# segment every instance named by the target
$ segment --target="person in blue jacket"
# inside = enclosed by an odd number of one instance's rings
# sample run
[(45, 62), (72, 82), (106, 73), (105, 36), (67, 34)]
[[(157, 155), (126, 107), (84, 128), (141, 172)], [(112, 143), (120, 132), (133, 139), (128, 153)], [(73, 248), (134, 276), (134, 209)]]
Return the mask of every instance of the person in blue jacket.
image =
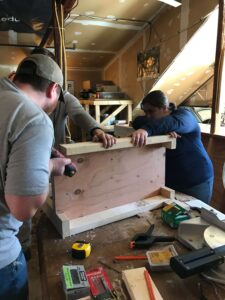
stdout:
[(148, 136), (166, 134), (172, 132), (177, 137), (177, 146), (175, 150), (167, 149), (166, 152), (166, 186), (178, 191), (194, 197), (201, 200), (206, 203), (210, 202), (212, 194), (214, 174), (212, 163), (201, 141), (201, 133), (199, 125), (195, 117), (188, 109), (180, 107), (176, 109), (175, 105), (169, 102), (165, 94), (161, 90), (156, 90), (146, 95), (141, 104), (141, 108), (145, 112), (145, 116), (140, 116), (135, 119), (133, 123), (133, 126), (136, 131), (132, 134), (132, 143), (136, 146), (141, 147), (145, 145)]

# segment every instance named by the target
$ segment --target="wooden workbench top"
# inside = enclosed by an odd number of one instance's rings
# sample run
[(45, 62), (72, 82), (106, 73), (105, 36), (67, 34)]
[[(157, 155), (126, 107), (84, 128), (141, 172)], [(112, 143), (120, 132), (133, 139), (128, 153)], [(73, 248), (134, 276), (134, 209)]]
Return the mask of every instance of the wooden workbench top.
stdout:
[[(119, 255), (144, 254), (146, 250), (132, 250), (128, 247), (130, 239), (137, 233), (145, 232), (150, 227), (149, 223), (155, 224), (155, 229), (154, 234), (161, 235), (176, 235), (176, 230), (171, 229), (162, 223), (160, 215), (160, 209), (155, 211), (146, 213), (137, 218), (137, 216), (117, 222), (92, 230), (62, 240), (46, 216), (42, 214), (38, 221), (37, 234), (42, 286), (43, 299), (47, 300), (49, 299), (60, 300), (64, 299), (64, 294), (59, 273), (63, 264), (83, 264), (86, 270), (94, 267), (103, 266), (97, 261), (101, 260), (119, 271), (132, 268), (141, 267), (146, 266), (146, 261), (129, 261), (113, 263), (113, 257)], [(173, 272), (151, 272), (152, 277), (164, 300), (195, 300), (200, 299), (199, 284), (202, 285), (204, 293), (208, 300), (216, 299), (212, 285), (206, 283), (198, 276), (193, 276), (187, 279), (181, 279)], [(92, 242), (92, 252), (89, 258), (81, 261), (73, 259), (70, 254), (71, 246), (76, 240), (84, 240)], [(121, 274), (113, 270), (104, 267), (117, 292), (121, 294), (120, 300), (129, 299), (122, 284), (121, 278)], [(176, 241), (174, 245), (178, 253), (182, 253), (187, 251)], [(151, 249), (156, 249), (156, 243)]]

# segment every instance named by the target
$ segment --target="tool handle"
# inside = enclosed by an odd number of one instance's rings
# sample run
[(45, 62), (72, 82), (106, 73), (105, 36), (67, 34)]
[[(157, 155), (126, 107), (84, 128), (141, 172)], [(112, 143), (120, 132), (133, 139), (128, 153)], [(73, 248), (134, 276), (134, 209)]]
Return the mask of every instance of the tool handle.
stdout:
[(155, 236), (155, 238), (154, 242), (171, 242), (176, 240), (176, 238), (172, 236)]
[(154, 224), (151, 224), (149, 228), (146, 232), (145, 235), (147, 236), (151, 236), (154, 229)]
[(148, 258), (145, 256), (141, 256), (143, 255), (135, 256), (132, 255), (128, 256), (115, 256), (114, 259), (117, 260), (145, 260)]
[[(64, 175), (70, 177), (74, 176), (77, 171), (76, 165), (75, 164), (71, 162), (72, 163), (68, 164), (65, 166)], [(54, 148), (52, 148), (51, 154), (51, 158), (65, 158), (65, 156), (60, 152)]]
[(151, 300), (156, 300), (154, 292), (152, 283), (151, 279), (147, 270), (145, 270), (144, 273), (145, 278), (147, 286), (150, 299)]

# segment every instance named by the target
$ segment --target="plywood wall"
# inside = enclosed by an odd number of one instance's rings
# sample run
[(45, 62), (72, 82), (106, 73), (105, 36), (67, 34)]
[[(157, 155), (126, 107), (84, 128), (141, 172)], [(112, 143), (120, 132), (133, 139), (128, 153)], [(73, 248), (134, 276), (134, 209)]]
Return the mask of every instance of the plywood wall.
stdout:
[(204, 6), (202, 1), (189, 0), (189, 24), (195, 24), (197, 25), (194, 26), (188, 30), (188, 37), (189, 39), (198, 28), (199, 28), (200, 24), (197, 24), (196, 23), (200, 20), (199, 19), (205, 16), (211, 11), (212, 11), (219, 2), (219, 0), (205, 0), (204, 2)]
[(222, 177), (223, 171), (223, 166), (225, 162), (225, 137), (221, 136), (212, 136), (208, 134), (202, 134), (202, 137), (203, 143), (213, 163), (214, 169), (214, 183), (212, 200), (211, 205), (224, 213), (225, 213), (225, 189), (223, 185)]
[(68, 70), (67, 74), (68, 76), (68, 80), (74, 81), (75, 95), (76, 96), (78, 97), (80, 92), (82, 88), (82, 82), (88, 80), (90, 80), (92, 86), (93, 84), (93, 86), (97, 83), (101, 82), (102, 78), (102, 74), (101, 70), (79, 70), (73, 69), (75, 70)]
[(117, 59), (113, 61), (110, 65), (110, 67), (105, 70), (105, 74), (104, 77), (107, 81), (107, 79), (111, 80), (118, 86), (120, 86), (120, 80), (119, 76), (120, 74), (119, 69), (120, 61), (119, 63), (119, 58), (117, 58)]
[[(153, 23), (151, 37), (149, 33), (149, 28), (147, 28), (137, 37), (133, 41), (130, 41), (129, 47), (126, 46), (110, 64), (108, 64), (104, 70), (104, 79), (109, 80), (117, 80), (121, 89), (127, 93), (134, 102), (134, 106), (139, 102), (144, 95), (146, 93), (150, 90), (155, 80), (150, 79), (139, 82), (137, 80), (137, 52), (156, 46), (160, 46), (160, 75), (164, 71), (173, 60), (185, 44), (200, 26), (199, 20), (213, 10), (218, 3), (218, 0), (205, 0), (203, 6), (200, 1), (192, 0), (182, 0), (182, 6), (175, 8), (168, 6), (161, 12)], [(189, 27), (191, 29), (184, 30)]]
[(0, 77), (4, 77), (8, 75), (10, 72), (15, 71), (18, 65), (22, 59), (26, 57), (30, 53), (31, 49), (30, 48), (22, 49), (24, 48), (14, 47), (10, 47), (0, 46), (0, 54), (1, 52), (0, 59)]
[(141, 98), (143, 93), (142, 91), (142, 87), (136, 78), (137, 78), (137, 62), (136, 58), (137, 52), (141, 51), (143, 47), (143, 38), (141, 37), (130, 47), (122, 54), (120, 58), (119, 70), (120, 78), (119, 76), (120, 81), (119, 84), (122, 88), (123, 91), (132, 96), (131, 98), (135, 99), (139, 99)]

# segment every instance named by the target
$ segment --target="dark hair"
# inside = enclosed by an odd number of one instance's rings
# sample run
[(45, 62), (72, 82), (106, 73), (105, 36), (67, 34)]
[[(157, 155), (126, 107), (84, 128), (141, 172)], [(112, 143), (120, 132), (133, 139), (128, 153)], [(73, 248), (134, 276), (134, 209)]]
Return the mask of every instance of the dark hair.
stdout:
[(159, 108), (168, 107), (169, 110), (173, 111), (176, 109), (176, 105), (173, 103), (169, 103), (169, 101), (167, 97), (163, 92), (159, 90), (156, 90), (151, 92), (145, 96), (141, 103), (141, 107), (143, 110), (143, 106), (146, 104), (148, 104), (155, 107)]
[(54, 60), (54, 61), (56, 60), (55, 56), (52, 52), (45, 48), (39, 47), (34, 48), (31, 52), (31, 56), (33, 54), (40, 54), (48, 56)]
[[(49, 80), (36, 75), (36, 64), (31, 61), (25, 61), (22, 65), (19, 70), (19, 73), (16, 73), (14, 78), (13, 81), (17, 81), (21, 83), (24, 83), (29, 84), (37, 91), (45, 92), (49, 86), (52, 82)], [(26, 70), (29, 69), (30, 72), (33, 72), (33, 74), (26, 74)], [(24, 74), (23, 72), (24, 70)]]

